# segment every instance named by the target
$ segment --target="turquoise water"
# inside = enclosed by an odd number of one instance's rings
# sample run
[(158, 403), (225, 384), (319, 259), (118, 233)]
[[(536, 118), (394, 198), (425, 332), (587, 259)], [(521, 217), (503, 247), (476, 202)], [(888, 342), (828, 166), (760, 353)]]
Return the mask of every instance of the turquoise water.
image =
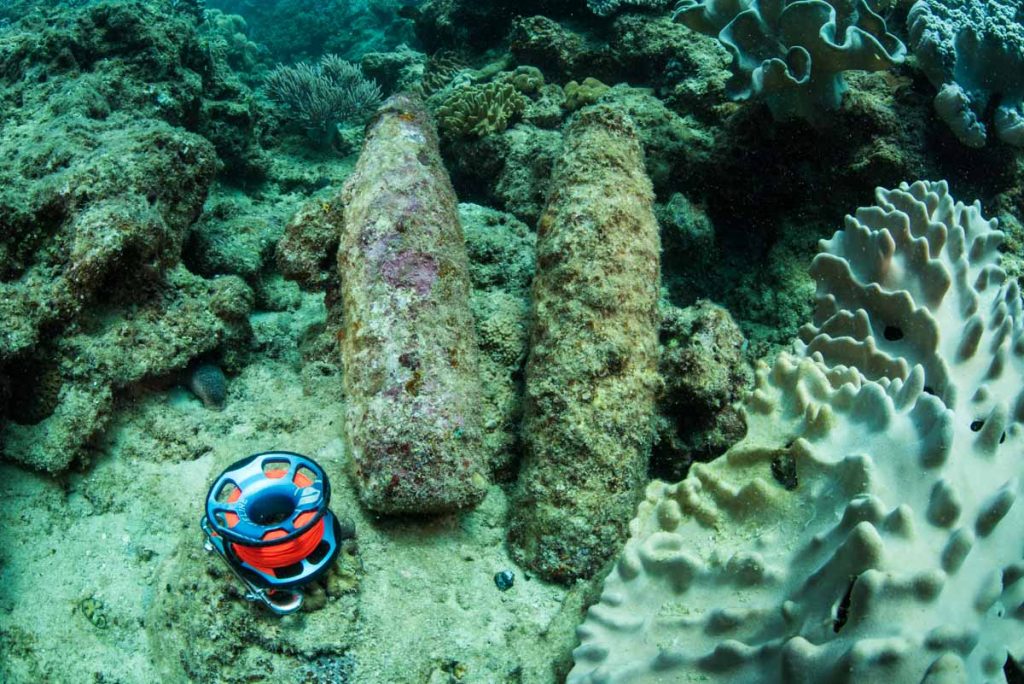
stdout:
[(3, 0), (0, 4), (0, 586), (0, 683), (161, 682), (443, 683), (1024, 681), (1022, 451), (1024, 340), (1019, 282), (1024, 266), (1024, 6), (1020, 1), (886, 0), (519, 0)]

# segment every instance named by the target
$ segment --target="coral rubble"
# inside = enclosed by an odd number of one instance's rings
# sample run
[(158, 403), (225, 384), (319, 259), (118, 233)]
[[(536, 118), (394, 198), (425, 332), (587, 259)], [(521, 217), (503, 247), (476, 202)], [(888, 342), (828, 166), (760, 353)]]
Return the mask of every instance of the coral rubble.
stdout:
[(648, 682), (694, 678), (731, 682), (848, 681), (1001, 681), (1006, 657), (1024, 657), (1022, 525), (1020, 465), (1024, 336), (1020, 291), (1014, 281), (1005, 282), (997, 250), (1002, 234), (973, 207), (954, 202), (945, 183), (917, 183), (877, 192), (877, 206), (859, 209), (814, 260), (819, 309), (795, 350), (758, 370), (757, 388), (745, 405), (748, 435), (713, 464), (696, 465), (680, 484), (652, 483), (631, 527), (631, 538), (579, 633), (582, 639), (569, 682)]
[(484, 496), (488, 480), (482, 438), (477, 349), (469, 303), (469, 269), (454, 193), (438, 153), (436, 133), (422, 102), (412, 96), (398, 95), (386, 101), (374, 118), (356, 168), (341, 193), (344, 210), (338, 258), (344, 317), (344, 338), (341, 343), (346, 397), (346, 435), (362, 499), (368, 508), (382, 512), (439, 512), (474, 505)]
[(517, 559), (545, 577), (563, 582), (593, 575), (618, 549), (624, 537), (629, 516), (640, 494), (653, 434), (654, 399), (657, 388), (657, 346), (659, 267), (659, 241), (651, 185), (644, 171), (642, 150), (633, 123), (616, 108), (599, 105), (581, 110), (568, 128), (565, 150), (555, 170), (550, 198), (538, 225), (537, 268), (533, 291), (534, 316), (526, 375), (526, 407), (523, 432), (526, 450), (510, 537)]

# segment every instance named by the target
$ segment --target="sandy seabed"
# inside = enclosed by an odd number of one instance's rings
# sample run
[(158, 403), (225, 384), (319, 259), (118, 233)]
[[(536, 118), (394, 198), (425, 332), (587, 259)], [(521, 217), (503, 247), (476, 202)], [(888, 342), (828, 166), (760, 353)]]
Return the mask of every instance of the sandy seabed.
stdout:
[[(0, 462), (0, 518), (5, 521), (0, 560), (0, 681), (10, 684), (25, 682), (118, 682), (123, 684), (185, 681), (364, 682), (555, 682), (573, 644), (573, 628), (581, 616), (585, 585), (569, 590), (532, 579), (511, 561), (504, 545), (509, 501), (501, 486), (493, 486), (483, 504), (468, 514), (427, 519), (378, 520), (361, 510), (345, 470), (340, 377), (302, 378), (297, 364), (275, 353), (258, 357), (230, 382), (226, 410), (212, 412), (182, 387), (154, 389), (123, 399), (111, 427), (105, 431), (88, 464), (58, 480)], [(325, 467), (333, 486), (332, 511), (355, 522), (356, 538), (345, 546), (332, 577), (309, 601), (323, 607), (281, 619), (240, 597), (239, 586), (216, 557), (204, 551), (199, 523), (208, 486), (221, 469), (252, 452), (283, 448), (311, 455)], [(264, 347), (285, 347), (323, 319), (322, 305), (310, 294), (298, 311), (254, 316), (254, 336), (270, 340)], [(516, 574), (512, 589), (498, 590), (493, 575), (508, 568)]]

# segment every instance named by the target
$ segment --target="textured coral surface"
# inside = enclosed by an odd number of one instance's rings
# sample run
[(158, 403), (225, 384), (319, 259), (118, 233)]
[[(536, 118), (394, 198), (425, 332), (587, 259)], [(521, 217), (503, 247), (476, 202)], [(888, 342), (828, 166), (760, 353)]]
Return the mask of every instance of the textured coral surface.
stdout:
[(713, 464), (694, 466), (688, 478), (677, 484), (652, 483), (631, 527), (631, 538), (582, 628), (570, 682), (649, 682), (696, 677), (724, 681), (1002, 681), (1005, 656), (1024, 656), (1024, 565), (1020, 543), (1024, 512), (1020, 503), (1024, 340), (1020, 292), (1015, 282), (1005, 283), (996, 248), (1003, 234), (973, 206), (953, 202), (944, 183), (919, 183), (877, 193), (877, 206), (860, 209), (822, 250), (813, 267), (819, 286), (817, 316), (794, 355), (786, 354), (759, 370), (757, 388), (745, 406), (748, 435)]
[[(219, 143), (195, 108), (224, 94), (228, 84), (204, 83), (192, 69), (212, 68), (212, 55), (201, 56), (188, 23), (137, 5), (101, 4), (83, 11), (76, 22), (59, 15), (54, 26), (40, 25), (40, 16), (27, 17), (24, 29), (6, 32), (0, 43), (5, 112), (0, 142), (0, 308), (0, 384), (8, 386), (12, 403), (22, 407), (0, 423), (0, 447), (6, 457), (56, 474), (87, 454), (91, 442), (110, 420), (116, 396), (151, 378), (170, 375), (201, 354), (236, 346), (246, 338), (252, 293), (239, 279), (206, 280), (180, 264), (185, 239), (205, 201), (217, 169), (219, 144), (174, 124), (186, 117)], [(136, 53), (121, 59), (120, 31), (134, 32)]]
[(934, 101), (936, 111), (962, 143), (972, 147), (984, 146), (987, 136), (987, 126), (984, 120), (991, 109), (992, 123), (998, 137), (1005, 143), (1020, 147), (1024, 144), (1024, 9), (1018, 0), (971, 0), (966, 2), (943, 0), (921, 1), (914, 4), (908, 15), (910, 44), (928, 78), (939, 91)]

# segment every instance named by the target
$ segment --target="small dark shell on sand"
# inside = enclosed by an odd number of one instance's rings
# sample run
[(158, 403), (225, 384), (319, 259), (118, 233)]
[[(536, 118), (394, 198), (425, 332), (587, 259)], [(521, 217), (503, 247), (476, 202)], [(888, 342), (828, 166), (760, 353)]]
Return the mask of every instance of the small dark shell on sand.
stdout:
[(514, 573), (509, 570), (504, 570), (495, 574), (494, 581), (497, 588), (501, 591), (506, 591), (512, 587), (514, 583)]
[(226, 401), (227, 391), (227, 382), (223, 371), (216, 365), (204, 363), (191, 368), (188, 379), (188, 387), (203, 403), (207, 408), (215, 410), (223, 410)]

